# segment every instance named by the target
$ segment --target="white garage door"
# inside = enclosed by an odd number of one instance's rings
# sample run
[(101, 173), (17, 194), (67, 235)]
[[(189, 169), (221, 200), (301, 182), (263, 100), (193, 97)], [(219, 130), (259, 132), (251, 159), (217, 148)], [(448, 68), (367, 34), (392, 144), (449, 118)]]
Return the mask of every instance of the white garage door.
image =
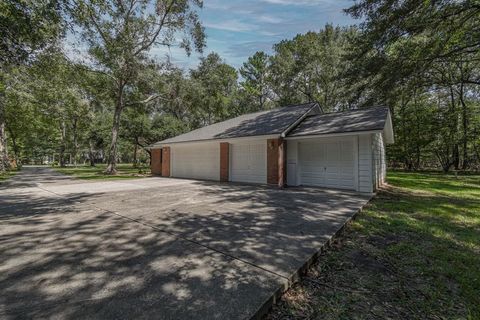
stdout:
[(220, 150), (219, 143), (213, 143), (211, 144), (205, 144), (182, 146), (171, 146), (171, 173), (172, 177), (186, 178), (210, 180), (220, 180)]
[(304, 142), (299, 142), (299, 147), (298, 152), (300, 168), (300, 177), (302, 185), (328, 187), (346, 189), (356, 189), (356, 169), (355, 171), (356, 161), (355, 142), (354, 138), (341, 138), (343, 139), (319, 140)]
[(266, 154), (267, 146), (265, 141), (258, 141), (260, 142), (239, 143), (231, 144), (231, 152), (230, 156), (231, 160), (230, 165), (231, 181), (239, 182), (262, 183), (267, 183), (266, 162), (267, 161)]

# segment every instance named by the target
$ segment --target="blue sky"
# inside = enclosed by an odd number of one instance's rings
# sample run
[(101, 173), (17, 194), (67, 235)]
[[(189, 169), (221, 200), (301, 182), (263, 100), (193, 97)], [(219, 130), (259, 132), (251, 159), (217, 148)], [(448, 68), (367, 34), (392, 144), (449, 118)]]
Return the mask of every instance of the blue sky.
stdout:
[[(272, 45), (284, 39), (289, 39), (300, 33), (304, 33), (308, 31), (318, 31), (327, 23), (344, 26), (356, 23), (352, 18), (344, 14), (342, 10), (352, 5), (354, 0), (204, 0), (204, 7), (199, 13), (202, 22), (206, 29), (207, 37), (207, 47), (203, 55), (213, 51), (218, 53), (230, 64), (238, 68), (250, 56), (257, 51), (271, 52)], [(199, 56), (197, 53), (188, 58), (184, 52), (178, 48), (173, 47), (169, 49), (160, 47), (152, 49), (152, 54), (160, 58), (164, 58), (166, 54), (170, 55), (172, 62), (186, 69), (197, 65)]]

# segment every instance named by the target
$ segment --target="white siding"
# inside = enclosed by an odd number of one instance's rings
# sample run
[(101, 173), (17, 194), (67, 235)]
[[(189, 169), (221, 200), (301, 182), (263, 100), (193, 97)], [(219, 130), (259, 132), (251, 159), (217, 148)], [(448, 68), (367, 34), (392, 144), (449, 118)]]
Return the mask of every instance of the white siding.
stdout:
[(192, 145), (179, 145), (171, 146), (171, 171), (172, 177), (187, 178), (209, 180), (220, 180), (220, 145), (216, 142), (211, 143), (204, 143)]
[(373, 192), (373, 179), (372, 168), (373, 164), (372, 153), (372, 143), (371, 134), (358, 135), (359, 151), (358, 167), (359, 181), (359, 192)]
[(373, 160), (373, 175), (374, 189), (378, 188), (384, 184), (386, 176), (386, 164), (385, 145), (382, 133), (376, 133), (372, 135)]
[(294, 140), (288, 140), (287, 143), (287, 185), (291, 186), (295, 186), (299, 185), (299, 181), (298, 172), (299, 174), (298, 165), (298, 142)]

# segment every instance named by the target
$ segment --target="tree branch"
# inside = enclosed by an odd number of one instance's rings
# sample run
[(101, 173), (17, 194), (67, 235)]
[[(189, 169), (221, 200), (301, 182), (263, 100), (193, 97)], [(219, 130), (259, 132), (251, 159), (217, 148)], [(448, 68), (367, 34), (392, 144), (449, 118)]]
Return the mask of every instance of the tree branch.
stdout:
[(156, 40), (164, 26), (167, 16), (169, 15), (175, 1), (171, 1), (168, 7), (167, 7), (163, 16), (160, 20), (159, 25), (157, 29), (154, 33), (151, 39), (147, 43), (140, 46), (140, 48), (135, 51), (134, 56), (136, 56), (142, 52), (143, 51), (149, 48)]
[(146, 104), (153, 101), (160, 99), (166, 101), (172, 101), (171, 99), (165, 98), (157, 94), (152, 94), (154, 95), (151, 95), (147, 98), (143, 100), (133, 102), (125, 103), (125, 105), (131, 105), (142, 104)]

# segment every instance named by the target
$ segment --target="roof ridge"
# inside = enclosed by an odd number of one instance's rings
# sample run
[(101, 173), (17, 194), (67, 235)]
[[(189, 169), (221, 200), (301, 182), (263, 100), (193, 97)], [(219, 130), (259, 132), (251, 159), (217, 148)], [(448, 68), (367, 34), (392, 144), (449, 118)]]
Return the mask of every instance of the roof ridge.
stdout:
[(385, 106), (373, 106), (375, 107), (360, 108), (356, 109), (352, 109), (340, 111), (334, 111), (320, 114), (310, 115), (308, 117), (322, 116), (325, 115), (339, 114), (351, 112), (365, 111), (367, 110), (384, 108), (389, 109), (389, 107)]

